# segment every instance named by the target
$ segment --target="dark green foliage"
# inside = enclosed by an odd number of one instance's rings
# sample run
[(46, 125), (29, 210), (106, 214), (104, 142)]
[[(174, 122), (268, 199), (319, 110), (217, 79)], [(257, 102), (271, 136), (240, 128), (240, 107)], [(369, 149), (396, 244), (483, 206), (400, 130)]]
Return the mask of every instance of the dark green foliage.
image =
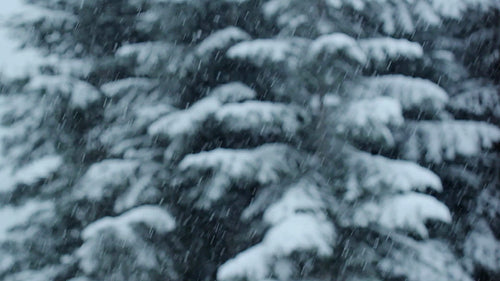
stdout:
[(0, 213), (18, 212), (19, 222), (0, 230), (0, 264), (0, 279), (11, 280), (155, 280), (245, 281), (271, 280), (428, 281), (496, 280), (500, 273), (498, 253), (486, 250), (499, 248), (498, 146), (500, 142), (498, 85), (499, 73), (499, 7), (493, 1), (481, 6), (458, 0), (455, 7), (434, 5), (429, 1), (175, 0), (167, 1), (123, 0), (30, 0), (41, 13), (12, 20), (26, 46), (33, 46), (58, 60), (42, 63), (39, 72), (15, 81), (0, 80), (0, 176), (6, 183), (0, 187)]

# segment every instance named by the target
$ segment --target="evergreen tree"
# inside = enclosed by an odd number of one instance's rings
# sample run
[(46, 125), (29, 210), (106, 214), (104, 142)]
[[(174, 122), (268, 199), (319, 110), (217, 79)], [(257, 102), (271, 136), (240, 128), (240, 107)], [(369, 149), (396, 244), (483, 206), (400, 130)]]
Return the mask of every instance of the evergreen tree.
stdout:
[(494, 0), (441, 1), (291, 0), (152, 0), (86, 1), (76, 0), (29, 1), (29, 12), (8, 22), (24, 44), (49, 55), (34, 72), (14, 80), (2, 78), (0, 102), (0, 207), (0, 278), (6, 280), (251, 280), (496, 280), (499, 276), (499, 178), (498, 145), (500, 141), (496, 37), (493, 22), (498, 16), (500, 5)]

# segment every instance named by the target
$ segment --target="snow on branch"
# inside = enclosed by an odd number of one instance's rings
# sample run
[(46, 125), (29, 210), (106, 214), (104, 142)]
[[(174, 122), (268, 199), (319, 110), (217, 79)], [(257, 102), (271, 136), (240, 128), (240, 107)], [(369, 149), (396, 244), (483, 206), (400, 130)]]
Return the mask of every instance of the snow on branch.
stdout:
[(324, 216), (325, 214), (326, 207), (318, 186), (312, 182), (303, 179), (298, 182), (289, 186), (280, 199), (269, 205), (267, 205), (263, 215), (264, 222), (270, 225), (276, 225), (288, 218), (300, 213), (305, 213), (314, 214), (320, 217)]
[(227, 56), (231, 59), (249, 63), (258, 67), (263, 67), (271, 65), (283, 65), (296, 66), (303, 50), (305, 46), (305, 41), (296, 39), (295, 40), (279, 39), (257, 39), (255, 40), (247, 41), (236, 44), (227, 51)]
[[(177, 226), (171, 214), (159, 206), (145, 205), (133, 209), (117, 217), (106, 217), (98, 220), (87, 226), (82, 232), (83, 244), (75, 253), (79, 261), (79, 266), (82, 271), (87, 274), (101, 277), (106, 276), (112, 278), (145, 278), (150, 279), (152, 275), (160, 272), (159, 268), (171, 265), (170, 257), (163, 255), (137, 231), (139, 227), (145, 227), (146, 233), (153, 231), (157, 234), (164, 235), (172, 231)], [(169, 270), (160, 270), (170, 277), (175, 277), (176, 273)], [(114, 266), (113, 262), (124, 262), (118, 267)]]
[[(263, 213), (263, 219), (265, 224), (270, 227), (265, 234), (262, 241), (238, 254), (220, 267), (217, 274), (218, 280), (260, 280), (277, 274), (283, 279), (291, 279), (297, 272), (294, 263), (286, 258), (295, 253), (311, 253), (321, 258), (330, 257), (333, 253), (333, 247), (336, 243), (336, 233), (334, 225), (328, 218), (325, 202), (322, 197), (318, 185), (312, 180), (302, 179), (297, 182), (285, 187), (280, 198), (269, 205), (261, 200), (267, 201), (269, 194), (265, 192), (259, 194), (257, 198), (245, 211), (243, 215), (245, 220), (253, 217), (258, 213)], [(278, 264), (288, 269), (283, 270)], [(281, 188), (275, 186), (271, 188)]]
[(193, 151), (195, 136), (225, 137), (247, 135), (253, 137), (261, 143), (278, 138), (285, 140), (290, 140), (303, 128), (307, 125), (310, 119), (307, 113), (298, 107), (286, 104), (251, 100), (256, 96), (255, 91), (238, 82), (232, 82), (216, 88), (205, 98), (200, 100), (187, 109), (173, 112), (164, 116), (151, 124), (148, 129), (148, 134), (161, 140), (168, 142), (168, 147), (165, 153), (166, 158), (174, 158)]
[(212, 114), (222, 107), (223, 104), (231, 102), (240, 102), (246, 100), (255, 98), (256, 93), (247, 86), (239, 82), (232, 82), (217, 87), (205, 98), (200, 100), (187, 109), (174, 112), (161, 118), (149, 126), (148, 130), (148, 134), (157, 137), (163, 138), (171, 141), (177, 138), (182, 138), (196, 134), (198, 130), (202, 129), (203, 122)]
[(500, 129), (493, 125), (485, 122), (467, 121), (443, 121), (439, 122), (427, 121), (420, 121), (411, 124), (409, 135), (404, 144), (403, 149), (403, 154), (405, 158), (415, 161), (420, 161), (437, 164), (446, 161), (453, 161), (458, 159), (478, 156), (483, 152), (493, 148), (494, 144), (500, 142)]
[(423, 281), (432, 280), (455, 281), (472, 281), (467, 272), (460, 263), (450, 247), (443, 242), (436, 240), (416, 241), (407, 237), (400, 237), (395, 241), (390, 241), (391, 245), (386, 247), (391, 249), (382, 259), (377, 261), (378, 263), (377, 267), (380, 272), (389, 279), (390, 277), (399, 278), (403, 278), (409, 281)]
[(365, 53), (359, 46), (355, 39), (345, 34), (341, 33), (334, 33), (332, 34), (324, 35), (317, 38), (312, 42), (309, 48), (308, 54), (309, 60), (314, 61), (326, 58), (332, 59), (333, 60), (344, 57), (351, 59), (357, 62), (362, 65), (366, 62), (367, 58)]
[(428, 238), (428, 231), (425, 223), (431, 220), (440, 221), (446, 223), (451, 223), (451, 216), (450, 212), (446, 206), (435, 198), (429, 195), (421, 194), (414, 192), (409, 192), (404, 194), (384, 196), (380, 198), (364, 203), (357, 207), (352, 218), (352, 224), (356, 226), (367, 227), (372, 224), (380, 226), (390, 230), (401, 230), (415, 233), (424, 238)]
[(127, 78), (114, 81), (103, 84), (100, 88), (104, 95), (109, 98), (120, 98), (126, 95), (133, 94), (131, 95), (135, 96), (148, 93), (157, 86), (157, 82), (153, 79), (133, 77), (131, 78)]
[(184, 51), (183, 47), (171, 43), (163, 42), (158, 42), (147, 42), (130, 44), (121, 46), (116, 52), (115, 55), (118, 59), (132, 64), (135, 74), (139, 76), (153, 76), (157, 72), (171, 74), (178, 74), (183, 65)]
[[(282, 262), (280, 265), (290, 268), (292, 270), (284, 270), (286, 274), (293, 271), (293, 264), (286, 259), (291, 254), (299, 252), (310, 252), (315, 254), (320, 257), (330, 257), (333, 253), (333, 247), (335, 243), (336, 232), (333, 226), (328, 220), (319, 218), (309, 214), (297, 214), (286, 219), (269, 230), (266, 234), (262, 242), (242, 252), (219, 267), (217, 274), (217, 280), (221, 281), (238, 280), (263, 280), (276, 274), (276, 264)], [(293, 276), (281, 276), (285, 279), (291, 278)]]
[(289, 105), (277, 103), (256, 101), (249, 101), (241, 103), (227, 104), (219, 109), (214, 115), (214, 119), (219, 124), (216, 126), (227, 132), (259, 132), (260, 135), (273, 135), (294, 136), (307, 123), (308, 117), (300, 108)]
[(395, 128), (404, 124), (401, 105), (397, 100), (390, 97), (377, 97), (372, 99), (365, 99), (355, 100), (338, 107), (330, 117), (335, 130), (336, 134), (351, 141), (364, 143), (368, 142), (375, 144), (391, 147), (396, 143), (390, 128)]
[(55, 99), (60, 98), (68, 100), (70, 107), (75, 108), (86, 109), (91, 105), (101, 99), (102, 95), (97, 89), (90, 84), (81, 80), (62, 75), (56, 76), (40, 75), (32, 78), (25, 87), (26, 90), (40, 93)]
[(374, 155), (364, 152), (359, 151), (351, 154), (347, 162), (348, 175), (346, 182), (346, 188), (347, 192), (345, 196), (346, 200), (354, 200), (364, 195), (370, 196), (380, 194), (393, 194), (412, 191), (419, 191), (423, 192), (430, 188), (438, 192), (442, 191), (442, 186), (440, 178), (431, 171), (410, 161), (389, 159), (382, 156)]
[(422, 58), (424, 53), (422, 46), (419, 43), (410, 41), (405, 39), (397, 39), (389, 37), (383, 37), (379, 38), (371, 38), (358, 40), (360, 47), (367, 55), (368, 59), (373, 65), (378, 67), (388, 65), (391, 61), (400, 60), (416, 60)]
[(429, 116), (434, 116), (443, 110), (449, 99), (446, 91), (429, 80), (399, 75), (385, 75), (366, 78), (362, 78), (357, 84), (350, 88), (348, 95), (357, 98), (370, 98), (380, 96), (386, 96), (396, 99), (401, 104), (402, 108), (405, 113), (422, 113)]
[(242, 41), (246, 41), (251, 39), (250, 35), (241, 29), (236, 27), (228, 27), (223, 29), (215, 31), (206, 38), (197, 46), (195, 50), (195, 54), (200, 58), (211, 57), (218, 52), (223, 52), (232, 46)]
[(83, 198), (95, 201), (99, 201), (109, 197), (113, 196), (117, 189), (121, 188), (129, 184), (129, 180), (135, 176), (140, 163), (140, 162), (132, 160), (112, 159), (107, 159), (92, 165), (80, 179), (75, 191), (77, 198)]
[(156, 205), (143, 205), (130, 210), (116, 217), (106, 217), (98, 220), (87, 226), (82, 233), (82, 238), (85, 240), (89, 240), (94, 238), (98, 238), (100, 232), (106, 231), (108, 229), (116, 229), (118, 235), (122, 235), (124, 240), (131, 238), (133, 238), (133, 230), (132, 226), (139, 224), (143, 224), (149, 228), (163, 234), (170, 232), (175, 228), (175, 220), (167, 211)]
[(220, 148), (211, 151), (188, 155), (179, 163), (179, 184), (184, 185), (191, 183), (198, 184), (194, 188), (194, 192), (199, 199), (197, 204), (201, 207), (208, 207), (213, 202), (220, 199), (232, 188), (236, 187), (241, 188), (257, 186), (263, 186), (279, 182), (283, 177), (287, 176), (292, 177), (300, 173), (301, 169), (301, 158), (299, 153), (293, 149), (283, 144), (267, 144), (253, 149), (224, 149)]
[(471, 117), (484, 120), (492, 117), (498, 121), (500, 121), (500, 87), (489, 81), (477, 80), (470, 80), (460, 84), (459, 93), (450, 100), (449, 107), (454, 114), (463, 117)]

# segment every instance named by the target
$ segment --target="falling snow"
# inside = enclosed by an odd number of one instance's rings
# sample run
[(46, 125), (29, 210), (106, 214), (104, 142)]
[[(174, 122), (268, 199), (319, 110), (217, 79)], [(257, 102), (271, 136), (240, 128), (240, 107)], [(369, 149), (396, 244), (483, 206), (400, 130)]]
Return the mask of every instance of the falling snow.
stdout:
[(329, 280), (362, 281), (402, 280), (411, 281), (500, 281), (500, 79), (499, 0), (261, 0), (115, 0), (4, 0), (0, 5), (0, 281), (190, 280), (195, 281), (324, 281)]

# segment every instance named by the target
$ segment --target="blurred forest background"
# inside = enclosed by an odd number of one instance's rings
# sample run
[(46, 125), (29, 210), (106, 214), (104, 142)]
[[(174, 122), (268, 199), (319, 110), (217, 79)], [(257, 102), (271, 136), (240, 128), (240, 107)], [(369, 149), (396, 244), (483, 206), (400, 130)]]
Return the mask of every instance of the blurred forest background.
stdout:
[(494, 0), (35, 0), (3, 1), (0, 5), (0, 127), (0, 279), (7, 281), (122, 281), (126, 280), (311, 281), (500, 281), (500, 1)]

